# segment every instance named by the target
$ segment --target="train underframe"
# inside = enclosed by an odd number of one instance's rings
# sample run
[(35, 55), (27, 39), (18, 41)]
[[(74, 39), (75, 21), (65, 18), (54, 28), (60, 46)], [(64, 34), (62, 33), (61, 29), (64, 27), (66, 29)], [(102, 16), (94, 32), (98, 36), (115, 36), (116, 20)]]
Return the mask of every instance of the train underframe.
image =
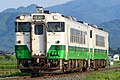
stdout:
[(71, 59), (67, 60), (61, 59), (54, 59), (38, 58), (35, 58), (31, 59), (27, 59), (29, 60), (25, 59), (27, 60), (19, 59), (18, 62), (18, 67), (21, 71), (22, 72), (31, 73), (33, 75), (39, 75), (39, 73), (63, 73), (67, 72), (80, 71), (86, 71), (86, 70), (91, 68), (95, 70), (98, 70), (98, 68), (105, 68), (107, 64), (107, 61), (104, 59), (87, 60), (83, 59)]

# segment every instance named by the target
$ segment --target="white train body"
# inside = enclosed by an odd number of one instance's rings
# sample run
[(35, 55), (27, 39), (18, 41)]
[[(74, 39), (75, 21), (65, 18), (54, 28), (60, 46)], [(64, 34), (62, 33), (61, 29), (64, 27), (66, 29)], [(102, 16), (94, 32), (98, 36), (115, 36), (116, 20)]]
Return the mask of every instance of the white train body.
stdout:
[[(55, 13), (44, 13), (42, 10), (41, 13), (37, 13), (28, 15), (23, 15), (16, 17), (16, 21), (15, 23), (16, 27), (15, 32), (16, 30), (16, 39), (15, 46), (16, 56), (18, 60), (27, 60), (26, 62), (28, 63), (30, 59), (33, 63), (37, 62), (31, 60), (36, 59), (39, 64), (41, 61), (40, 57), (44, 56), (48, 59), (52, 60), (56, 60), (58, 61), (60, 69), (62, 69), (63, 60), (69, 60), (68, 63), (66, 62), (65, 65), (66, 63), (69, 65), (70, 62), (69, 61), (72, 60), (78, 63), (81, 61), (83, 61), (82, 63), (86, 65), (87, 66), (94, 65), (95, 67), (94, 62), (95, 64), (97, 60), (101, 60), (97, 62), (99, 63), (100, 65), (103, 59), (104, 63), (107, 59), (108, 49), (108, 34), (107, 32), (96, 27), (96, 26), (85, 23), (82, 23), (75, 20), (75, 18), (62, 15), (63, 14)], [(88, 62), (89, 65), (85, 64)], [(79, 65), (81, 64), (77, 64), (76, 65), (76, 66)], [(70, 63), (74, 65), (74, 63)], [(106, 64), (102, 65), (105, 66), (105, 65)], [(55, 62), (53, 61), (55, 63), (56, 61)]]

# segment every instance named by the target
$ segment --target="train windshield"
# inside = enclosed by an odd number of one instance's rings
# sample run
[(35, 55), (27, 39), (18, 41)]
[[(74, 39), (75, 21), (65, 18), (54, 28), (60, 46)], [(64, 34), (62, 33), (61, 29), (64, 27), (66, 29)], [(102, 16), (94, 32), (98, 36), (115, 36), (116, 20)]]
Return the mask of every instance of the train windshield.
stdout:
[(65, 27), (64, 24), (65, 26), (64, 22), (48, 22), (48, 26), (47, 31), (50, 32), (64, 32), (65, 28), (64, 30)]
[(30, 32), (30, 28), (31, 24), (30, 22), (16, 22), (15, 25), (15, 32)]

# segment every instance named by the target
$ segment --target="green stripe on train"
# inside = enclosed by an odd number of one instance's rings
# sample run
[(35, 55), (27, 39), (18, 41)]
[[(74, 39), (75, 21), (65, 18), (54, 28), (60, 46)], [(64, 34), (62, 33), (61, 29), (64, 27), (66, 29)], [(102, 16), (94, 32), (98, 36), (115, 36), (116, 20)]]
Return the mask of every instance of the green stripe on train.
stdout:
[(107, 59), (108, 58), (107, 51), (107, 50), (98, 49), (94, 49), (94, 59)]
[[(84, 48), (72, 46), (69, 46), (68, 48), (68, 52), (67, 59), (84, 59), (89, 58), (88, 52), (88, 48)], [(51, 45), (50, 49), (48, 50), (47, 57), (50, 59), (66, 59), (66, 53), (65, 49), (66, 51), (66, 46), (64, 45)]]
[(90, 49), (86, 48), (78, 47), (73, 46), (69, 46), (68, 49), (68, 57), (66, 58), (71, 59), (88, 59), (89, 57), (88, 50)]
[(66, 49), (65, 45), (51, 45), (51, 46), (47, 53), (47, 57), (50, 59), (62, 59), (60, 58), (65, 59), (65, 49)]
[(67, 56), (66, 53), (65, 49), (66, 51), (66, 46), (64, 45), (51, 45), (51, 46), (47, 54), (47, 57), (50, 59), (107, 59), (108, 58), (107, 54), (107, 50), (98, 49), (94, 49), (94, 53), (93, 55), (93, 50), (91, 47), (90, 52), (89, 54), (89, 48), (78, 47), (74, 46), (68, 46), (68, 52)]
[(29, 50), (27, 46), (28, 45), (15, 45), (15, 51), (17, 60), (18, 59), (31, 59), (31, 55)]
[(90, 54), (89, 52), (89, 48), (80, 47), (70, 46), (68, 48), (68, 57), (66, 58), (71, 59), (108, 59), (107, 52), (107, 50), (98, 49), (94, 49), (94, 54), (93, 55), (93, 50), (91, 47), (90, 50)]

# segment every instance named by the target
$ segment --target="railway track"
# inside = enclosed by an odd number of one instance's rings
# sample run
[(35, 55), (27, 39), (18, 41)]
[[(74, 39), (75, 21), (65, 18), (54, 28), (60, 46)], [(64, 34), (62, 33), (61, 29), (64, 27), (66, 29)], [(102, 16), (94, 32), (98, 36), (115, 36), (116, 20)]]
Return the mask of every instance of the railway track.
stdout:
[(120, 67), (109, 67), (105, 68), (100, 68), (97, 70), (96, 71), (92, 69), (89, 69), (89, 71), (82, 72), (78, 71), (70, 72), (72, 73), (58, 74), (45, 74), (45, 75), (41, 77), (37, 77), (25, 76), (20, 76), (12, 77), (0, 78), (0, 80), (59, 80), (57, 79), (62, 80), (62, 79), (67, 80), (72, 80), (76, 78), (76, 79), (85, 78), (87, 74), (91, 73), (92, 72), (96, 72), (105, 71), (109, 70), (120, 69)]

